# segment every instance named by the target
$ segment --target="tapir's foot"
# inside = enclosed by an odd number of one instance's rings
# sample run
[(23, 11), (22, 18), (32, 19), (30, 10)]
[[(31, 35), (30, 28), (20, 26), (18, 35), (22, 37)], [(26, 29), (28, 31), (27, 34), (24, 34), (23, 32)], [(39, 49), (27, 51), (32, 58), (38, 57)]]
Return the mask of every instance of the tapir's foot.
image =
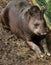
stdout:
[(51, 55), (49, 52), (44, 52), (46, 53), (40, 53), (36, 56), (39, 56), (37, 57), (43, 59), (47, 57), (50, 57)]
[(45, 55), (44, 54), (39, 56), (41, 57), (39, 58), (44, 58)]
[(49, 52), (47, 52), (44, 54), (50, 57), (51, 55)]
[(39, 47), (40, 46), (38, 46), (34, 43), (30, 41), (27, 41), (27, 43), (33, 51), (35, 51), (36, 54), (38, 58), (43, 58), (45, 56), (41, 51)]
[(51, 56), (51, 54), (49, 53), (47, 53), (47, 56)]
[(38, 54), (38, 56), (37, 54), (38, 58), (42, 59), (43, 58), (45, 57), (45, 54)]

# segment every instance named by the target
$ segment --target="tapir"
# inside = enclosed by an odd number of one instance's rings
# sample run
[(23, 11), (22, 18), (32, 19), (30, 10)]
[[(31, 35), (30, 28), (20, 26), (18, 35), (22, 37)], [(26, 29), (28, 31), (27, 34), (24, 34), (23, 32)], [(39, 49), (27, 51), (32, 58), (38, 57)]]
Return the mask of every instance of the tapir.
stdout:
[[(14, 1), (10, 1), (1, 12), (1, 22), (3, 26), (3, 28), (10, 29), (12, 33), (13, 33), (19, 38), (23, 39), (29, 46), (32, 50), (36, 52), (38, 58), (39, 56), (40, 58), (45, 56), (46, 55), (50, 56), (50, 52), (49, 54), (46, 42), (46, 37), (47, 33), (46, 29), (47, 31), (47, 27), (43, 14), (45, 13), (41, 10), (40, 10), (38, 6), (34, 6), (31, 4), (27, 2), (29, 1), (23, 0), (12, 0)], [(38, 45), (40, 44), (41, 45), (44, 51), (44, 55), (43, 53)]]

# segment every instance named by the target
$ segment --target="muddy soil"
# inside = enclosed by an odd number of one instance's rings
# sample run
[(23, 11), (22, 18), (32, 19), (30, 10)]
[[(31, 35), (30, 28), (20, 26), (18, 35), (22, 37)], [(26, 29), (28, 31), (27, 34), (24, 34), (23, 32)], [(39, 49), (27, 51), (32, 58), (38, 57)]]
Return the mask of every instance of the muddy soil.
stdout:
[[(27, 44), (26, 45), (25, 41), (21, 40), (22, 39), (17, 39), (17, 38), (14, 34), (10, 33), (12, 32), (5, 29), (3, 29), (1, 22), (0, 24), (0, 65), (51, 65), (51, 57), (46, 57), (42, 59), (38, 59), (35, 52), (31, 50)], [(5, 7), (9, 0), (0, 0), (0, 13), (4, 7)], [(50, 53), (51, 51), (51, 43), (50, 45), (51, 41), (51, 34), (49, 34), (47, 38), (47, 40)], [(51, 32), (50, 31), (50, 33), (51, 33)]]

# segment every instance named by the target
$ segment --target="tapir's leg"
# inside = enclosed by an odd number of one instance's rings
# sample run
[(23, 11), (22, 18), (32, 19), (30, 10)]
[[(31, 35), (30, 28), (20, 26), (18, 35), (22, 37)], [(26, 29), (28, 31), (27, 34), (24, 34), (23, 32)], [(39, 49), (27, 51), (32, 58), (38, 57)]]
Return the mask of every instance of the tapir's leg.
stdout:
[(50, 54), (48, 50), (47, 45), (46, 39), (43, 39), (40, 43), (44, 50), (45, 54), (48, 54), (46, 55), (50, 56)]
[(34, 43), (31, 41), (27, 41), (27, 43), (30, 47), (31, 49), (35, 51), (38, 57), (40, 58), (44, 57), (44, 56), (41, 51), (39, 47)]
[(10, 11), (6, 8), (4, 8), (1, 12), (0, 17), (1, 15), (1, 22), (3, 26), (3, 28), (5, 28), (9, 29), (9, 21), (8, 17), (9, 19), (8, 15), (8, 11)]

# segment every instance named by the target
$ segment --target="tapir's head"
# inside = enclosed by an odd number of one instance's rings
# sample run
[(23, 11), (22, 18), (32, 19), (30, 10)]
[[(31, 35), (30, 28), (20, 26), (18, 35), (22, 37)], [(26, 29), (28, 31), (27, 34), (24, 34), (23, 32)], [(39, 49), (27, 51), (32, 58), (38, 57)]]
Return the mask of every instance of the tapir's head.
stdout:
[[(28, 25), (30, 30), (37, 35), (46, 35), (46, 30), (47, 28), (46, 23), (43, 16), (44, 12), (45, 11), (41, 11), (37, 6), (32, 6), (29, 10), (28, 9), (27, 16), (29, 23)], [(29, 13), (29, 14), (28, 15), (28, 13)]]

